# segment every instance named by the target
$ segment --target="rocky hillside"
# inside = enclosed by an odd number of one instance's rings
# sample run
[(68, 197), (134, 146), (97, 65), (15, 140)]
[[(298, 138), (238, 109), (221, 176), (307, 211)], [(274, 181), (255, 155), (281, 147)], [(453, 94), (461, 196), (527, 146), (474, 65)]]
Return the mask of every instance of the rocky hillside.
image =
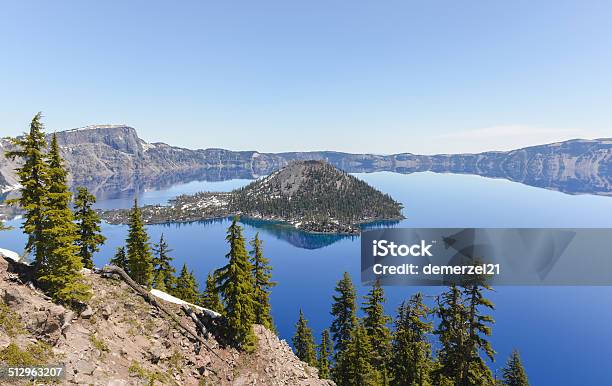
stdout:
[[(124, 385), (333, 385), (330, 381), (317, 379), (317, 370), (300, 361), (293, 353), (288, 345), (271, 332), (260, 326), (254, 326), (259, 346), (253, 354), (247, 354), (222, 346), (212, 337), (205, 338), (210, 351), (179, 327), (166, 315), (146, 301), (122, 281), (117, 278), (109, 278), (87, 271), (86, 278), (92, 285), (94, 294), (89, 308), (79, 315), (51, 302), (30, 284), (24, 284), (27, 280), (27, 268), (0, 256), (0, 364), (66, 364), (66, 384)], [(173, 303), (164, 303), (165, 307), (171, 309), (185, 324), (194, 323)]]
[[(612, 139), (584, 140), (574, 140), (532, 147), (505, 152), (488, 152), (476, 154), (446, 154), (429, 156), (406, 153), (390, 155), (355, 154), (325, 151), (318, 152), (264, 153), (253, 151), (232, 151), (220, 149), (207, 149), (193, 150), (175, 147), (162, 143), (147, 143), (139, 138), (135, 129), (127, 126), (98, 125), (58, 133), (59, 142), (71, 173), (73, 184), (86, 185), (100, 196), (103, 192), (130, 191), (199, 179), (220, 180), (235, 178), (255, 178), (262, 175), (267, 175), (294, 160), (323, 160), (347, 172), (391, 171), (405, 173), (426, 171), (476, 174), (488, 177), (503, 178), (535, 186), (571, 193), (590, 193), (612, 195)], [(0, 157), (0, 191), (7, 190), (16, 183), (13, 170), (16, 165)], [(0, 140), (0, 153), (11, 146), (7, 140)]]

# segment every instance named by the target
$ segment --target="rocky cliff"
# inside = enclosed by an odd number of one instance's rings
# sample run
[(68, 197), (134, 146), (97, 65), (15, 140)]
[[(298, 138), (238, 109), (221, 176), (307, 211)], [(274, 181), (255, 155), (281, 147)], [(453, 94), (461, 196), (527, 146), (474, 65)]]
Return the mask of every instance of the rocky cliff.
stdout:
[[(258, 342), (256, 351), (249, 354), (221, 345), (210, 334), (206, 339), (207, 349), (158, 308), (147, 302), (130, 287), (117, 278), (105, 277), (89, 271), (85, 272), (86, 279), (92, 286), (94, 295), (88, 308), (79, 315), (59, 305), (53, 303), (27, 281), (27, 268), (0, 256), (0, 365), (17, 365), (66, 364), (66, 377), (62, 384), (120, 385), (302, 385), (333, 385), (331, 381), (317, 379), (317, 370), (300, 361), (285, 342), (261, 326), (254, 326)], [(173, 311), (182, 323), (195, 325), (175, 304), (164, 302), (164, 308)]]
[[(130, 192), (149, 187), (161, 187), (174, 183), (195, 180), (222, 180), (234, 178), (252, 178), (269, 174), (293, 160), (324, 160), (347, 172), (391, 171), (405, 173), (428, 171), (439, 172), (476, 174), (488, 177), (503, 178), (535, 186), (571, 193), (590, 193), (608, 195), (612, 194), (612, 139), (576, 140), (537, 146), (505, 152), (488, 152), (476, 154), (446, 154), (429, 156), (406, 153), (390, 155), (355, 154), (325, 151), (317, 152), (263, 153), (255, 151), (234, 151), (219, 149), (205, 149), (193, 150), (176, 147), (161, 143), (147, 143), (139, 138), (135, 129), (127, 126), (98, 125), (56, 133), (70, 171), (73, 185), (86, 185), (100, 196), (123, 191)], [(7, 190), (17, 182), (13, 171), (16, 165), (0, 156), (0, 191)], [(1, 140), (0, 152), (12, 147), (7, 140)]]

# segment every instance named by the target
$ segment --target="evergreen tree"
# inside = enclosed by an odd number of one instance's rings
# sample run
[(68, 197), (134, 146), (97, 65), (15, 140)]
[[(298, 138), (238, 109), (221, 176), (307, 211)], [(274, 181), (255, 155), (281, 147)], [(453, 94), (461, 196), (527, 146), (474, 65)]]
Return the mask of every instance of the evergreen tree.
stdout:
[(461, 371), (463, 368), (463, 353), (465, 352), (466, 330), (467, 313), (462, 301), (462, 294), (460, 289), (456, 285), (451, 285), (448, 290), (440, 295), (437, 299), (437, 306), (435, 312), (440, 321), (434, 333), (437, 335), (440, 342), (440, 347), (437, 353), (438, 367), (435, 373), (435, 379), (442, 377), (452, 380), (456, 385), (460, 385), (462, 375)]
[(152, 277), (152, 258), (149, 243), (149, 238), (144, 226), (140, 209), (135, 198), (133, 208), (130, 214), (128, 238), (126, 239), (127, 251), (127, 260), (130, 277), (139, 284), (147, 287), (151, 287)]
[(489, 315), (483, 314), (483, 311), (490, 310), (494, 310), (494, 304), (484, 296), (484, 290), (492, 290), (485, 282), (483, 278), (477, 277), (470, 280), (470, 282), (465, 284), (463, 289), (465, 306), (467, 313), (467, 337), (463, 355), (462, 386), (475, 385), (494, 385), (494, 381), (492, 373), (485, 361), (481, 356), (481, 352), (485, 354), (493, 362), (495, 353), (487, 339), (491, 334), (491, 326), (494, 322), (493, 318)]
[(114, 256), (110, 261), (109, 263), (112, 265), (116, 266), (123, 269), (127, 273), (129, 273), (129, 270), (127, 256), (125, 251), (125, 247), (118, 247)]
[(157, 272), (154, 277), (153, 282), (153, 287), (158, 290), (164, 292), (168, 292), (168, 288), (165, 285), (164, 279), (164, 275), (159, 272)]
[(334, 318), (330, 329), (332, 334), (332, 338), (335, 343), (334, 349), (338, 352), (344, 350), (346, 343), (350, 338), (351, 332), (356, 324), (356, 293), (349, 274), (345, 272), (342, 279), (337, 284), (335, 290), (338, 294), (333, 296), (334, 301), (331, 313)]
[(46, 143), (40, 111), (31, 121), (29, 133), (12, 140), (16, 150), (7, 152), (6, 156), (11, 159), (19, 158), (23, 160), (23, 165), (15, 170), (21, 185), (20, 198), (8, 202), (18, 204), (24, 212), (24, 221), (21, 227), (28, 236), (26, 250), (34, 253), (34, 263), (35, 275), (39, 275), (38, 271), (45, 262), (45, 256), (43, 234), (43, 220), (44, 202), (47, 195), (48, 169), (45, 157)]
[(263, 256), (262, 243), (259, 237), (259, 233), (256, 233), (255, 237), (250, 243), (252, 247), (251, 256), (252, 274), (254, 282), (254, 292), (253, 294), (255, 310), (255, 316), (254, 323), (260, 324), (273, 331), (275, 329), (271, 315), (271, 309), (269, 299), (270, 289), (277, 284), (271, 281), (271, 267), (268, 259)]
[(184, 263), (179, 276), (176, 280), (176, 285), (173, 291), (173, 295), (185, 301), (190, 303), (195, 304), (199, 303), (200, 298), (199, 294), (199, 290), (197, 282), (192, 272), (188, 270), (186, 265)]
[(250, 351), (255, 348), (256, 340), (252, 326), (255, 316), (253, 293), (254, 286), (252, 275), (252, 268), (246, 248), (244, 238), (242, 234), (242, 229), (237, 223), (239, 218), (235, 217), (227, 231), (226, 239), (230, 246), (230, 250), (226, 255), (229, 263), (218, 270), (218, 287), (224, 301), (224, 315), (227, 321), (227, 337), (243, 350)]
[(362, 308), (365, 313), (363, 323), (372, 346), (373, 358), (373, 366), (381, 376), (381, 385), (385, 385), (389, 384), (388, 365), (391, 353), (391, 333), (388, 326), (390, 319), (384, 312), (384, 304), (385, 300), (384, 291), (380, 284), (380, 280), (376, 280), (370, 291), (365, 298), (365, 303)]
[(338, 354), (336, 366), (334, 370), (334, 381), (340, 386), (351, 386), (355, 385), (366, 386), (372, 385), (373, 386), (379, 385), (381, 381), (380, 376), (372, 364), (373, 357), (372, 346), (365, 327), (362, 323), (357, 322), (351, 331), (349, 339), (345, 344), (345, 348)]
[(92, 207), (96, 201), (95, 197), (84, 187), (78, 187), (75, 199), (75, 212), (74, 214), (78, 230), (78, 236), (76, 244), (79, 248), (79, 254), (85, 268), (93, 269), (93, 254), (99, 250), (99, 245), (103, 244), (106, 239), (101, 233), (100, 222), (100, 218), (96, 212)]
[(294, 346), (296, 356), (301, 360), (307, 363), (313, 367), (317, 365), (314, 340), (311, 329), (308, 326), (308, 322), (304, 317), (302, 310), (300, 309), (298, 322), (296, 324), (296, 332), (292, 339), (292, 342)]
[(318, 347), (317, 367), (319, 371), (319, 377), (322, 379), (329, 379), (331, 374), (330, 375), (331, 367), (330, 359), (332, 352), (332, 344), (330, 335), (328, 329), (324, 329), (322, 333), (321, 339), (321, 343)]
[(216, 279), (215, 275), (209, 273), (207, 276), (205, 291), (203, 293), (201, 297), (201, 303), (202, 307), (218, 312), (223, 312), (223, 305), (219, 293), (217, 286)]
[(393, 377), (392, 385), (422, 386), (432, 385), (429, 374), (432, 369), (431, 350), (427, 337), (433, 328), (432, 323), (427, 321), (427, 317), (430, 311), (423, 301), (421, 293), (417, 293), (409, 300), (408, 304), (402, 303), (399, 308), (393, 338), (393, 354), (391, 362)]
[(522, 364), (519, 353), (515, 348), (512, 353), (502, 371), (503, 375), (503, 385), (510, 386), (529, 386), (528, 378)]
[[(162, 286), (167, 289), (174, 287), (174, 275), (176, 271), (172, 265), (173, 258), (168, 255), (172, 252), (164, 238), (163, 232), (160, 237), (159, 243), (155, 244), (153, 248), (154, 257), (152, 261), (153, 269), (154, 285), (158, 290)], [(163, 283), (159, 283), (160, 279)]]
[(63, 165), (60, 155), (56, 136), (53, 134), (51, 145), (47, 160), (48, 186), (43, 205), (42, 218), (42, 237), (44, 242), (45, 262), (39, 269), (39, 281), (55, 301), (70, 305), (86, 302), (91, 296), (90, 289), (80, 272), (83, 267), (76, 244), (77, 230), (70, 207), (71, 194), (66, 183), (67, 173)]

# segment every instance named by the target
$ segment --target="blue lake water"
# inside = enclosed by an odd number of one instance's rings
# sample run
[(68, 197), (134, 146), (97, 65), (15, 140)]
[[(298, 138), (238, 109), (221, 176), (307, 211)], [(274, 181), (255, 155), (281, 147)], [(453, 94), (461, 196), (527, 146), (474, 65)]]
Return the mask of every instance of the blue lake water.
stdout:
[[(492, 344), (498, 354), (494, 369), (500, 368), (513, 348), (519, 348), (532, 385), (598, 385), (612, 383), (606, 364), (612, 363), (612, 287), (498, 287), (489, 295), (496, 305)], [(427, 173), (403, 174), (383, 172), (355, 175), (404, 203), (406, 219), (396, 226), (417, 227), (612, 227), (612, 198), (589, 195), (574, 196), (502, 180), (489, 179), (477, 176)], [(259, 231), (264, 242), (265, 252), (274, 267), (274, 278), (278, 283), (271, 296), (273, 315), (281, 337), (290, 341), (299, 310), (303, 310), (317, 336), (331, 323), (329, 313), (334, 286), (345, 270), (352, 275), (360, 295), (366, 294), (368, 287), (359, 285), (360, 263), (360, 249), (359, 238), (307, 234), (261, 222), (247, 222), (243, 224), (248, 239)], [(186, 262), (203, 285), (207, 273), (224, 264), (227, 247), (224, 238), (229, 219), (214, 222), (148, 226), (151, 241), (157, 241), (163, 232), (173, 250), (176, 268)], [(139, 199), (143, 204), (161, 203), (181, 193), (191, 193), (202, 190), (228, 190), (247, 184), (246, 179), (220, 182), (193, 182), (158, 191), (148, 191), (140, 194)], [(103, 231), (108, 240), (96, 258), (96, 265), (103, 265), (124, 241), (127, 230), (125, 226), (103, 225)], [(392, 315), (400, 302), (419, 290), (428, 295), (438, 295), (444, 288), (387, 287), (387, 311)], [(18, 230), (0, 233), (0, 247), (21, 251), (25, 239)], [(134, 197), (120, 197), (98, 203), (100, 208), (129, 207)]]

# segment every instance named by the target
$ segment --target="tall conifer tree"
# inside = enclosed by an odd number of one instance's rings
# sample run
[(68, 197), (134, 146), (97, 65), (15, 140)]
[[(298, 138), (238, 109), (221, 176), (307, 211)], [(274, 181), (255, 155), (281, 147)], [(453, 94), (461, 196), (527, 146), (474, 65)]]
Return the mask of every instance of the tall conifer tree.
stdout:
[(422, 293), (416, 293), (407, 303), (403, 303), (399, 306), (393, 337), (393, 353), (391, 362), (393, 378), (392, 385), (428, 386), (432, 384), (430, 378), (430, 373), (432, 369), (431, 348), (428, 337), (433, 328), (432, 323), (427, 320), (430, 310), (423, 302)]
[(235, 217), (227, 231), (226, 239), (229, 244), (230, 249), (226, 256), (228, 264), (218, 270), (218, 287), (224, 302), (224, 315), (227, 321), (227, 336), (240, 348), (247, 351), (251, 351), (255, 348), (256, 340), (252, 326), (255, 316), (253, 293), (254, 285), (252, 275), (252, 268), (246, 248), (244, 238), (242, 234), (242, 228), (237, 224), (239, 218)]
[(335, 382), (340, 386), (351, 386), (355, 385), (366, 386), (378, 386), (381, 381), (380, 373), (376, 370), (372, 364), (373, 357), (372, 346), (365, 327), (362, 323), (357, 322), (351, 331), (349, 340), (345, 343), (345, 347), (337, 356), (336, 367), (333, 372)]
[(90, 289), (80, 272), (83, 267), (76, 244), (77, 234), (77, 228), (73, 220), (73, 215), (70, 208), (71, 194), (66, 183), (67, 173), (63, 165), (59, 151), (56, 135), (54, 133), (47, 159), (48, 167), (48, 186), (43, 206), (42, 218), (43, 218), (42, 235), (44, 243), (45, 261), (39, 271), (39, 281), (55, 301), (70, 305), (86, 302), (91, 296)]
[(389, 373), (388, 368), (391, 352), (391, 333), (388, 325), (390, 318), (385, 314), (384, 309), (385, 296), (379, 280), (376, 280), (370, 291), (365, 298), (365, 303), (362, 308), (365, 313), (363, 323), (371, 343), (373, 355), (373, 365), (381, 376), (381, 386), (389, 385)]
[(529, 386), (529, 382), (518, 351), (514, 349), (506, 364), (502, 371), (503, 375), (503, 385), (508, 386)]
[(93, 256), (95, 252), (99, 251), (99, 246), (105, 242), (106, 238), (101, 234), (100, 221), (100, 217), (92, 207), (97, 199), (84, 187), (78, 187), (74, 205), (75, 209), (74, 215), (77, 224), (78, 236), (76, 243), (79, 248), (79, 255), (85, 268), (93, 269)]
[(342, 279), (337, 284), (335, 290), (338, 294), (333, 296), (333, 301), (331, 314), (334, 318), (330, 330), (332, 334), (332, 338), (335, 343), (334, 349), (338, 352), (344, 350), (346, 344), (350, 338), (352, 331), (356, 324), (356, 292), (349, 274), (345, 272)]
[(437, 299), (436, 315), (439, 319), (438, 325), (434, 332), (437, 335), (440, 342), (440, 347), (437, 352), (437, 360), (439, 365), (435, 375), (436, 379), (442, 377), (447, 378), (457, 385), (460, 385), (462, 374), (465, 345), (467, 338), (466, 334), (467, 312), (463, 304), (462, 293), (459, 287), (455, 285), (451, 285), (448, 290), (440, 295)]
[(28, 236), (26, 250), (34, 253), (34, 262), (35, 274), (39, 275), (38, 271), (45, 262), (45, 256), (43, 234), (43, 220), (44, 202), (47, 195), (48, 169), (45, 157), (47, 143), (46, 143), (40, 111), (31, 121), (29, 133), (12, 140), (17, 150), (7, 152), (6, 156), (11, 159), (19, 158), (23, 160), (23, 165), (15, 170), (21, 186), (19, 198), (11, 202), (17, 203), (24, 212), (24, 221), (21, 227)]
[(328, 329), (324, 329), (321, 338), (321, 342), (318, 348), (317, 367), (319, 371), (319, 377), (322, 379), (329, 379), (331, 374), (331, 362), (330, 362), (332, 353), (333, 345)]
[(205, 289), (201, 297), (202, 307), (218, 312), (223, 312), (223, 307), (217, 286), (215, 274), (210, 274), (210, 272), (207, 276), (206, 285)]
[(135, 198), (133, 208), (130, 214), (128, 236), (126, 240), (127, 252), (127, 260), (130, 277), (142, 286), (150, 287), (152, 282), (152, 258), (150, 248), (148, 235), (145, 229), (140, 209)]
[(173, 291), (173, 295), (185, 301), (190, 303), (195, 304), (199, 303), (200, 299), (199, 291), (197, 282), (192, 272), (188, 270), (186, 265), (184, 263), (179, 276), (176, 280), (176, 285)]
[[(153, 248), (154, 257), (152, 261), (153, 269), (154, 285), (158, 290), (162, 286), (167, 289), (174, 287), (174, 275), (176, 271), (172, 265), (173, 258), (168, 254), (173, 251), (169, 247), (162, 232), (159, 243), (155, 244)], [(163, 284), (159, 282), (163, 280)]]
[(114, 256), (110, 261), (109, 263), (112, 265), (116, 266), (123, 269), (125, 272), (129, 274), (129, 270), (127, 257), (125, 249), (125, 247), (121, 246), (123, 247), (118, 247)]
[(301, 309), (300, 309), (298, 322), (296, 324), (296, 332), (292, 339), (296, 355), (299, 359), (314, 367), (317, 365), (314, 340), (311, 329), (308, 326), (308, 322), (305, 318)]
[(269, 264), (269, 260), (263, 256), (262, 242), (259, 238), (259, 233), (256, 233), (255, 237), (250, 243), (252, 249), (250, 253), (251, 255), (252, 274), (254, 282), (254, 295), (253, 293), (255, 312), (255, 316), (254, 323), (260, 324), (271, 330), (275, 330), (271, 314), (271, 310), (269, 298), (271, 288), (277, 284), (271, 280), (272, 275), (271, 272), (272, 268)]

